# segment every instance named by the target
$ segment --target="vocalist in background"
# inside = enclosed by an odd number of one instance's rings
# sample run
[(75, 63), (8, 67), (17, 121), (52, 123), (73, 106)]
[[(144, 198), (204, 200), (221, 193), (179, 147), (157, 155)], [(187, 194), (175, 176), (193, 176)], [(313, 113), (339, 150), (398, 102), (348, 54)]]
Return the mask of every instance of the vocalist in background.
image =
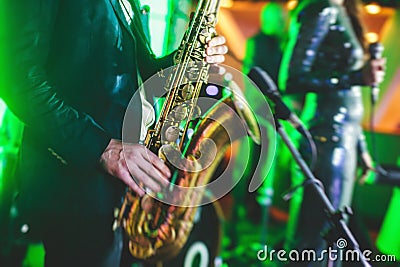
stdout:
[[(292, 29), (284, 59), (281, 75), (286, 78), (284, 82), (287, 94), (302, 94), (315, 93), (316, 99), (315, 110), (312, 117), (307, 123), (317, 147), (317, 158), (314, 170), (315, 176), (322, 181), (326, 194), (336, 209), (340, 209), (351, 204), (353, 188), (356, 174), (357, 160), (359, 155), (365, 171), (371, 169), (372, 161), (367, 149), (360, 123), (363, 116), (362, 93), (362, 86), (373, 86), (383, 81), (385, 63), (385, 59), (370, 59), (365, 44), (363, 28), (359, 17), (357, 0), (306, 0), (301, 2), (297, 9), (297, 22)], [(320, 201), (307, 186), (300, 201), (296, 196), (292, 199), (286, 245), (291, 249), (316, 249), (317, 254), (328, 246), (320, 234), (327, 225), (327, 218)], [(305, 140), (300, 145), (303, 156), (307, 159), (311, 158), (309, 147)], [(292, 266), (326, 266), (326, 263), (318, 262), (291, 263)], [(293, 184), (301, 184), (303, 178), (297, 175)]]

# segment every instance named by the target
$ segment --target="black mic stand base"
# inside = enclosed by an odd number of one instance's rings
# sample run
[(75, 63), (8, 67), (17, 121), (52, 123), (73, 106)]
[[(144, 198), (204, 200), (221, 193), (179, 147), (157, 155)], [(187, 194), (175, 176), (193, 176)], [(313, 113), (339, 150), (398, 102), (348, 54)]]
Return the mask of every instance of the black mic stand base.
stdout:
[[(305, 176), (305, 182), (301, 185), (312, 188), (323, 205), (326, 212), (328, 221), (332, 227), (324, 237), (328, 244), (332, 244), (340, 238), (345, 239), (347, 243), (347, 249), (353, 249), (358, 254), (358, 258), (362, 266), (369, 267), (371, 266), (361, 251), (357, 242), (347, 225), (344, 219), (344, 214), (350, 215), (351, 211), (348, 207), (343, 211), (336, 211), (324, 191), (322, 183), (315, 177), (288, 136), (281, 124), (275, 117), (275, 123), (276, 129), (283, 141), (290, 151), (296, 162)], [(288, 200), (290, 196), (298, 187), (296, 187), (287, 194), (283, 199)], [(328, 261), (328, 266), (331, 266), (332, 262)]]

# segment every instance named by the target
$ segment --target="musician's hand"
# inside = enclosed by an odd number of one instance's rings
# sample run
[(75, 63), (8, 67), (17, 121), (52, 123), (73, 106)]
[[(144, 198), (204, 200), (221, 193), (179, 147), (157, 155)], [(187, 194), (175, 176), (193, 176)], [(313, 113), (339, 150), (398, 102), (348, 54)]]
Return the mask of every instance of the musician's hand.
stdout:
[(367, 152), (363, 152), (361, 155), (362, 175), (361, 173), (360, 182), (362, 184), (364, 184), (367, 178), (371, 171), (375, 171), (375, 169), (373, 166), (373, 161), (369, 153)]
[[(139, 144), (122, 144), (120, 140), (111, 139), (111, 140), (101, 157), (100, 162), (106, 172), (122, 181), (135, 192), (140, 196), (144, 195), (143, 188), (156, 192), (160, 191), (162, 186), (168, 186), (168, 180), (171, 175), (170, 171), (161, 159), (145, 147)], [(140, 182), (141, 186), (138, 185), (136, 181)], [(131, 178), (135, 176), (135, 180)]]
[(216, 36), (211, 39), (208, 43), (206, 51), (206, 58), (205, 58), (207, 63), (214, 64), (222, 63), (226, 60), (224, 55), (228, 52), (228, 48), (225, 44), (226, 40), (223, 36)]
[(375, 85), (379, 85), (384, 79), (386, 67), (386, 58), (381, 58), (377, 59), (372, 59), (367, 62), (363, 69), (363, 76), (365, 84), (371, 86)]

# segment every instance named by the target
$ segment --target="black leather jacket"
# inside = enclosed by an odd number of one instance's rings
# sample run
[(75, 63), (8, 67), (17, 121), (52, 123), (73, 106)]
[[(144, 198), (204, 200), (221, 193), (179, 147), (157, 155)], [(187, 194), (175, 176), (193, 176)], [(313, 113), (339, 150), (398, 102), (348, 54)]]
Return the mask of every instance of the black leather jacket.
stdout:
[(299, 12), (297, 23), (298, 23), (298, 32), (297, 39), (291, 40), (295, 42), (289, 68), (289, 73), (287, 83), (287, 92), (327, 92), (337, 90), (349, 89), (352, 86), (363, 84), (360, 70), (363, 64), (363, 50), (359, 43), (353, 30), (349, 19), (343, 7), (331, 4), (325, 0), (320, 0), (308, 5), (307, 7)]
[[(161, 68), (173, 63), (171, 57), (158, 60), (149, 50), (143, 39), (136, 5), (134, 22), (130, 27), (127, 23), (117, 0), (42, 0), (34, 1), (6, 0), (1, 2), (0, 12), (4, 23), (0, 33), (1, 46), (0, 96), (4, 99), (9, 107), (25, 124), (25, 131), (18, 174), (21, 179), (21, 189), (22, 209), (31, 210), (63, 212), (71, 211), (84, 212), (108, 213), (120, 196), (124, 186), (115, 178), (108, 177), (97, 166), (100, 156), (111, 138), (120, 138), (122, 120), (127, 106), (138, 85), (138, 72), (144, 80)], [(138, 112), (138, 128), (140, 125), (140, 106)]]
[(287, 72), (286, 93), (300, 93), (315, 92), (317, 96), (316, 110), (313, 118), (309, 123), (311, 129), (315, 135), (322, 135), (329, 140), (336, 140), (346, 139), (346, 135), (359, 136), (358, 148), (364, 152), (366, 147), (360, 124), (363, 114), (363, 107), (360, 87), (363, 83), (361, 70), (364, 62), (364, 52), (354, 32), (344, 7), (332, 4), (325, 0), (317, 0), (299, 11), (296, 30), (298, 31), (297, 36), (290, 41), (289, 46), (292, 52)]

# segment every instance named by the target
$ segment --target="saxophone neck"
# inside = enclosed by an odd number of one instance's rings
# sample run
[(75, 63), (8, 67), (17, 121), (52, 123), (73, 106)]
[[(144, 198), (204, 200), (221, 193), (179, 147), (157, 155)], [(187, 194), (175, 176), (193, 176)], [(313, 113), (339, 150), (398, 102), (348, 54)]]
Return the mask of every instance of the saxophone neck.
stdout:
[[(195, 12), (190, 21), (189, 26), (184, 36), (176, 54), (175, 53), (174, 62), (176, 64), (187, 62), (188, 58), (187, 53), (191, 51), (195, 51), (200, 48), (205, 51), (206, 44), (216, 35), (215, 28), (217, 21), (217, 15), (219, 10), (220, 4), (220, 0), (200, 0), (198, 4)], [(193, 60), (202, 61), (204, 56), (204, 52), (200, 54), (197, 54), (197, 58), (191, 55)]]

